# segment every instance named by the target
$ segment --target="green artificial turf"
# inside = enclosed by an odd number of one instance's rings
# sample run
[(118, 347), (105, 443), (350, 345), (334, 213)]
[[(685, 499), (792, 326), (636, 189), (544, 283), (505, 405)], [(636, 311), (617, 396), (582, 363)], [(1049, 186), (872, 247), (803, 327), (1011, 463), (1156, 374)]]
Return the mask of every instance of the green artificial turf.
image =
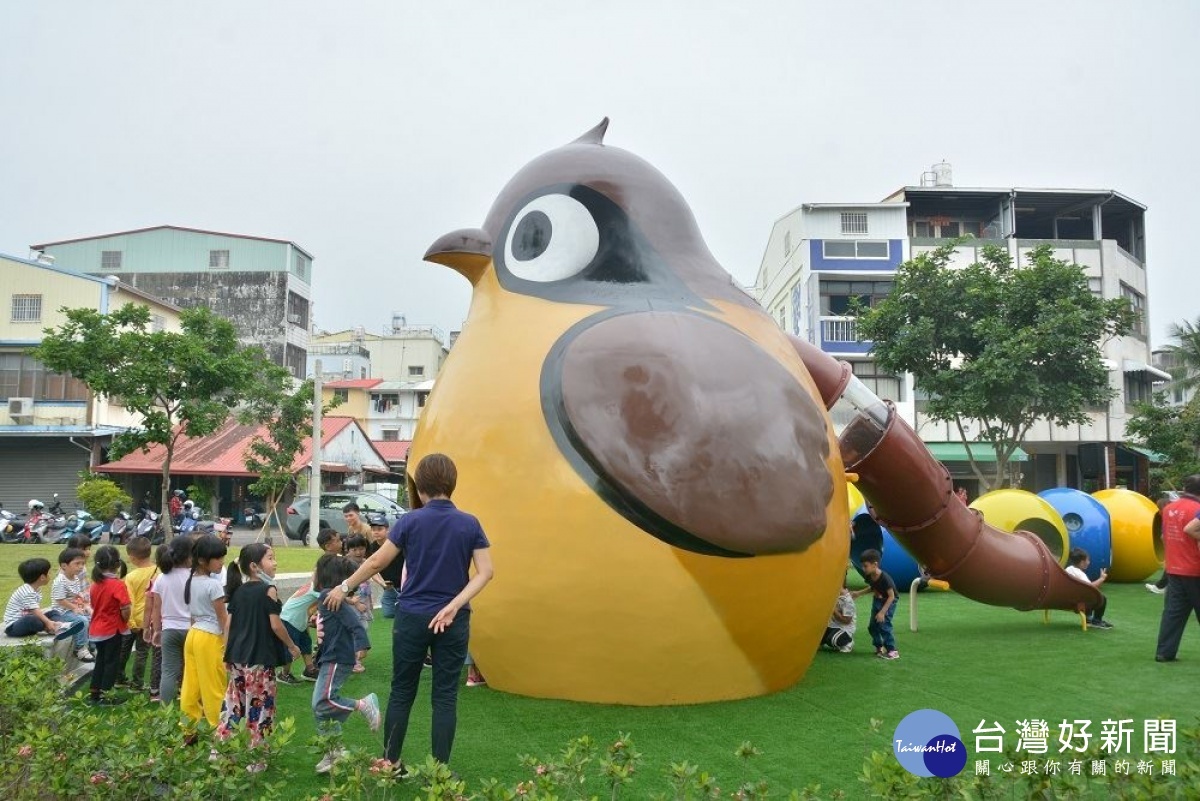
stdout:
[[(940, 710), (956, 721), (969, 753), (967, 772), (974, 769), (975, 726), (999, 722), (1007, 731), (1006, 746), (1016, 746), (1016, 720), (1043, 719), (1051, 725), (1050, 757), (1057, 751), (1057, 723), (1090, 719), (1096, 736), (1104, 719), (1134, 719), (1134, 760), (1140, 752), (1144, 719), (1176, 719), (1180, 730), (1194, 725), (1200, 709), (1200, 631), (1190, 623), (1176, 664), (1158, 664), (1153, 657), (1163, 599), (1138, 584), (1108, 585), (1110, 631), (1081, 631), (1076, 615), (1053, 611), (1047, 626), (1041, 614), (979, 605), (953, 593), (930, 592), (920, 595), (920, 632), (909, 632), (909, 600), (905, 593), (895, 619), (900, 660), (888, 662), (874, 658), (866, 628), (870, 598), (858, 599), (859, 629), (853, 654), (818, 652), (806, 676), (794, 687), (767, 697), (697, 706), (650, 708), (607, 706), (523, 698), (484, 688), (462, 688), (459, 700), (459, 723), (452, 767), (476, 790), (481, 779), (495, 777), (511, 784), (528, 776), (517, 760), (520, 753), (552, 757), (572, 738), (588, 733), (604, 745), (628, 731), (646, 760), (624, 798), (643, 798), (668, 788), (663, 772), (671, 762), (687, 760), (716, 775), (726, 793), (750, 778), (766, 778), (776, 790), (820, 783), (826, 791), (840, 786), (853, 798), (863, 796), (856, 777), (869, 750), (890, 752), (893, 729), (906, 714), (925, 707)], [(279, 761), (291, 771), (295, 795), (320, 794), (327, 781), (312, 772), (318, 757), (307, 749), (315, 730), (309, 706), (312, 684), (279, 687), (279, 713), (296, 719), (298, 736)], [(344, 693), (355, 698), (374, 690), (385, 704), (390, 676), (390, 622), (378, 616), (370, 630), (375, 647), (367, 661), (368, 671), (347, 681)], [(404, 750), (405, 761), (422, 761), (429, 750), (429, 690), (426, 670)], [(15, 563), (24, 557), (57, 553), (51, 546), (0, 546), (0, 587), (6, 596), (15, 585)], [(381, 753), (382, 734), (371, 734), (357, 715), (346, 726), (347, 743)], [(764, 752), (745, 764), (733, 751), (747, 739)], [(315, 550), (279, 549), (290, 558), (315, 557)], [(872, 718), (883, 721), (877, 734), (869, 732)], [(673, 666), (686, 681), (687, 664)], [(994, 772), (1000, 761), (991, 754)]]

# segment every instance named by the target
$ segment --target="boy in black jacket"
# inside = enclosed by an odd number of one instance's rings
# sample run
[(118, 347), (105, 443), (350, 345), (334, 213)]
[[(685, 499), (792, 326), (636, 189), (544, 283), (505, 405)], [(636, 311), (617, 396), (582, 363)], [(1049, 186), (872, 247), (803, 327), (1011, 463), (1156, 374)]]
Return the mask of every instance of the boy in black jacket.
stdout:
[[(362, 628), (357, 613), (350, 605), (343, 604), (335, 611), (330, 610), (323, 604), (330, 587), (336, 587), (350, 577), (357, 568), (356, 564), (345, 557), (335, 556), (319, 565), (317, 582), (322, 589), (318, 606), (318, 637), (322, 641), (318, 658), (319, 670), (313, 694), (312, 703), (318, 733), (324, 737), (338, 734), (344, 721), (355, 711), (362, 712), (372, 731), (378, 730), (381, 722), (381, 713), (377, 696), (374, 692), (359, 700), (345, 698), (340, 695), (342, 684), (351, 674), (356, 663), (356, 632)], [(335, 761), (345, 755), (345, 749), (332, 748), (316, 766), (317, 773), (329, 773)]]

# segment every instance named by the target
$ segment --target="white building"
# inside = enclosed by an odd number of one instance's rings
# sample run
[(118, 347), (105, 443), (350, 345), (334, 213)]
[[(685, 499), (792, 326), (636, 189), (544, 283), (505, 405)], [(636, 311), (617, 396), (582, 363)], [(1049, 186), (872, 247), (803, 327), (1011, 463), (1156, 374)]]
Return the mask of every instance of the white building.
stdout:
[[(1132, 403), (1151, 398), (1154, 384), (1170, 376), (1152, 365), (1148, 338), (1144, 206), (1112, 190), (993, 188), (959, 188), (950, 184), (949, 165), (942, 164), (927, 184), (902, 188), (878, 203), (806, 203), (775, 222), (753, 290), (763, 306), (788, 332), (819, 345), (826, 352), (851, 364), (855, 374), (880, 396), (895, 401), (897, 409), (947, 465), (955, 479), (974, 487), (965, 451), (953, 426), (926, 418), (911, 376), (881, 375), (870, 356), (871, 343), (857, 341), (854, 318), (847, 316), (851, 297), (867, 304), (887, 296), (899, 264), (961, 235), (975, 237), (958, 248), (954, 264), (964, 266), (978, 260), (978, 249), (988, 244), (1006, 247), (1016, 263), (1024, 264), (1028, 252), (1049, 240), (1056, 257), (1082, 265), (1094, 292), (1106, 298), (1124, 297), (1144, 316), (1136, 331), (1103, 345), (1115, 395), (1106, 408), (1090, 411), (1088, 424), (1066, 427), (1035, 423), (1023, 444), (1021, 485), (1034, 490), (1063, 485), (1092, 489), (1113, 486), (1148, 489), (1146, 454), (1123, 443)], [(976, 458), (989, 458), (990, 446), (971, 447)]]

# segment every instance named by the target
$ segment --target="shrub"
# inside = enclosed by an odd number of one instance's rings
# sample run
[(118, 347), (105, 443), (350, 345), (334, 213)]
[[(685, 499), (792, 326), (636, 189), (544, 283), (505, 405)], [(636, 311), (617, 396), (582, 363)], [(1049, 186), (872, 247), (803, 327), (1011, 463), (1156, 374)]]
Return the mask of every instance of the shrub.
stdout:
[(76, 491), (77, 496), (82, 506), (98, 520), (109, 520), (115, 516), (118, 503), (128, 510), (132, 504), (132, 499), (113, 481), (91, 473), (84, 473)]

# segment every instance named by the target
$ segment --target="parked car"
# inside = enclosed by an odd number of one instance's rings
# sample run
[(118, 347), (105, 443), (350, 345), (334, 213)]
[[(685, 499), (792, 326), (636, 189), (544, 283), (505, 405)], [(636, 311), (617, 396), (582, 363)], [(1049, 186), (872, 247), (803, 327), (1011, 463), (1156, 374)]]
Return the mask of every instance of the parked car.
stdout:
[[(353, 502), (357, 503), (363, 516), (370, 512), (381, 512), (387, 515), (390, 525), (408, 511), (385, 496), (370, 492), (339, 491), (322, 493), (320, 500), (320, 521), (344, 536), (347, 532), (347, 527), (342, 510), (347, 503)], [(308, 538), (310, 523), (310, 500), (307, 495), (295, 499), (286, 509), (286, 513), (282, 515), (285, 536), (290, 540), (304, 541)]]

